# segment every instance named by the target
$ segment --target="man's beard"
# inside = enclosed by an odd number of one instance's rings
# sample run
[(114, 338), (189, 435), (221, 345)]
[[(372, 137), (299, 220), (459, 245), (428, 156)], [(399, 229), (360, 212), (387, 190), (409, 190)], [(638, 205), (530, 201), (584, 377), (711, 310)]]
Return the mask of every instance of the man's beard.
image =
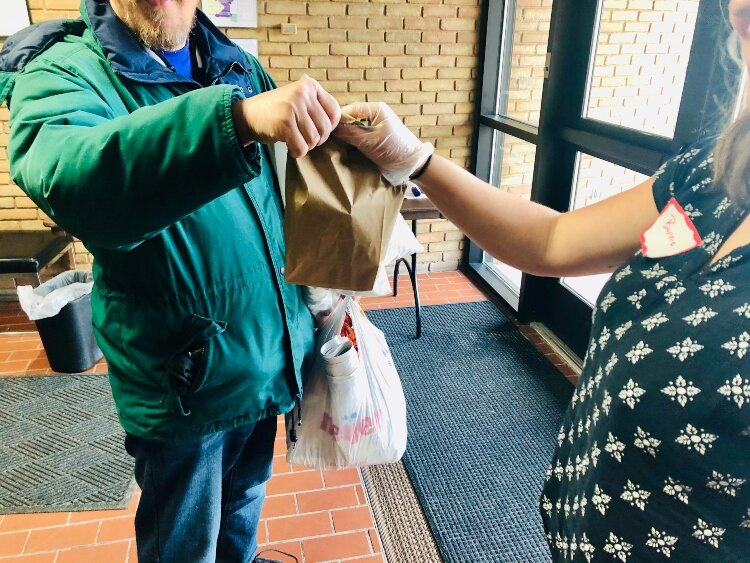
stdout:
[(162, 10), (154, 9), (145, 9), (134, 0), (123, 0), (125, 11), (123, 15), (124, 22), (144, 45), (154, 50), (175, 50), (184, 46), (195, 23), (195, 13), (190, 20), (170, 29), (166, 28), (167, 15)]

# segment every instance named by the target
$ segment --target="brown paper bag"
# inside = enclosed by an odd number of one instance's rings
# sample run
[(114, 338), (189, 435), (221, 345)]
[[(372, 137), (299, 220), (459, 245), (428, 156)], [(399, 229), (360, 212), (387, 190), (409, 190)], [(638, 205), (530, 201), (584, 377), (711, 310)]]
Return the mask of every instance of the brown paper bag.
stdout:
[(375, 165), (350, 145), (332, 138), (300, 159), (288, 158), (286, 176), (285, 240), (286, 246), (285, 277), (287, 282), (304, 285), (359, 291), (372, 291), (381, 259), (384, 255), (404, 197), (405, 186), (393, 187), (384, 179)]

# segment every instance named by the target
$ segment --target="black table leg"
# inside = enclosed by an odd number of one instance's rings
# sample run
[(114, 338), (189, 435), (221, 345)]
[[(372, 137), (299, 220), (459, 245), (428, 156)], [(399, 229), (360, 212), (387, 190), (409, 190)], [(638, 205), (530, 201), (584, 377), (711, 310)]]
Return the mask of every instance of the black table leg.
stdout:
[(395, 266), (394, 270), (393, 293), (393, 297), (397, 296), (398, 292), (398, 279), (401, 260), (397, 260)]
[[(417, 281), (417, 254), (413, 253), (411, 259), (412, 259), (411, 278), (414, 296), (416, 315), (416, 334), (417, 338), (421, 337), (421, 312), (419, 300), (419, 295)], [(417, 235), (417, 221), (412, 219), (412, 232), (416, 239)]]
[[(416, 281), (417, 265), (417, 253), (413, 253), (411, 259), (412, 257), (412, 268), (414, 279)], [(417, 221), (412, 219), (412, 232), (415, 238), (417, 238)], [(417, 283), (414, 281), (413, 286)], [(415, 296), (416, 294), (416, 288), (415, 290)]]
[[(394, 269), (393, 292), (394, 298), (398, 293), (398, 279), (400, 268), (402, 261), (406, 268), (413, 288), (416, 317), (416, 338), (421, 337), (421, 310), (418, 291), (417, 270), (417, 253), (411, 254), (411, 266), (404, 257), (396, 261)], [(416, 238), (417, 232), (417, 221), (412, 219), (412, 232)]]
[[(416, 271), (405, 259), (401, 259), (403, 262), (408, 272), (412, 285), (414, 295), (414, 299), (416, 315), (416, 336), (417, 338), (421, 337), (421, 311), (419, 298), (418, 285)], [(412, 258), (414, 259), (414, 254)]]

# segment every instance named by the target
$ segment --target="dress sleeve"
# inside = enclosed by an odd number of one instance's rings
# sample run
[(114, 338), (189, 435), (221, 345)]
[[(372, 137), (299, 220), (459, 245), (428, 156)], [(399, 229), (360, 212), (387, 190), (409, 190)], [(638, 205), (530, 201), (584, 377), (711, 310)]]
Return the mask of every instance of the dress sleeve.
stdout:
[(685, 192), (695, 191), (698, 184), (707, 185), (712, 184), (713, 170), (713, 142), (703, 142), (692, 146), (685, 151), (666, 161), (654, 174), (653, 195), (657, 209), (662, 210), (673, 196), (679, 201), (683, 201)]

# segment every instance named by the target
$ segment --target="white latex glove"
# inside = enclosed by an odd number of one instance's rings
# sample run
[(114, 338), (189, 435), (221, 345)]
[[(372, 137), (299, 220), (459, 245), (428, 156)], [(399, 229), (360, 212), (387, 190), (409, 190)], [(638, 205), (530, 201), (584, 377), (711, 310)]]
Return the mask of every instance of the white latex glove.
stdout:
[(376, 164), (387, 181), (396, 186), (405, 184), (409, 179), (427, 160), (434, 151), (432, 143), (424, 143), (409, 130), (386, 103), (361, 103), (349, 104), (341, 109), (342, 115), (339, 125), (334, 132), (334, 136), (352, 145)]

